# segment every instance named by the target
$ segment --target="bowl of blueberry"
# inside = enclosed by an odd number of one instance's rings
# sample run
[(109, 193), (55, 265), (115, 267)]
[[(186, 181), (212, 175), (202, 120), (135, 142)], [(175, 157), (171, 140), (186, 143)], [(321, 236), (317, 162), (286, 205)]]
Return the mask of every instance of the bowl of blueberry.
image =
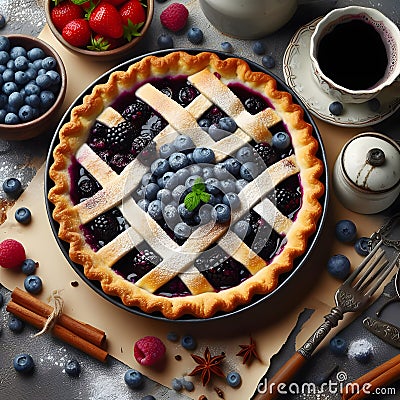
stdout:
[(95, 2), (82, 0), (46, 0), (46, 21), (55, 38), (70, 51), (76, 54), (93, 57), (100, 61), (108, 61), (122, 59), (128, 55), (149, 29), (154, 11), (154, 0), (119, 0)]
[(26, 140), (44, 133), (53, 127), (58, 121), (57, 115), (62, 105), (65, 96), (67, 79), (65, 68), (61, 59), (53, 48), (40, 39), (25, 35), (15, 34), (0, 36), (0, 83), (1, 87), (0, 98), (0, 138), (4, 140)]

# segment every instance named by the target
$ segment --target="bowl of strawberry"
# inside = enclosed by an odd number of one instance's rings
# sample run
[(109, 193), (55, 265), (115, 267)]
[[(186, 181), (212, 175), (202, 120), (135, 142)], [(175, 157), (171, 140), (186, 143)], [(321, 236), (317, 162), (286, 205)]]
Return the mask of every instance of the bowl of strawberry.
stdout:
[(46, 0), (46, 20), (53, 34), (65, 47), (73, 52), (93, 57), (106, 61), (120, 59), (127, 55), (142, 38), (150, 26), (154, 10), (154, 0)]

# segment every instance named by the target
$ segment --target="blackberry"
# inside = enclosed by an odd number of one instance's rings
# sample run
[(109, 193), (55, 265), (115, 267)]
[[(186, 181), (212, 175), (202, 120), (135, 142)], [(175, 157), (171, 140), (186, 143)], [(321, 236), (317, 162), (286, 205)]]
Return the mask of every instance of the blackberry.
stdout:
[(151, 139), (148, 137), (138, 136), (133, 140), (131, 149), (130, 151), (133, 156), (136, 157), (140, 154), (142, 150), (146, 148), (146, 147), (150, 142)]
[(212, 124), (216, 124), (218, 125), (220, 119), (226, 116), (227, 116), (223, 111), (216, 106), (212, 106), (200, 119), (206, 119), (210, 121), (210, 127)]
[(283, 214), (287, 216), (292, 213), (296, 211), (300, 206), (300, 201), (301, 199), (299, 193), (290, 190), (283, 187), (277, 187), (271, 197), (271, 201), (274, 201), (276, 206)]
[(149, 143), (140, 153), (138, 156), (139, 159), (144, 165), (149, 166), (151, 165), (153, 161), (155, 161), (158, 156), (157, 150), (155, 142), (150, 141), (152, 139), (146, 138), (145, 137), (145, 141), (149, 141)]
[(245, 100), (244, 105), (248, 112), (252, 114), (255, 114), (263, 110), (267, 107), (266, 103), (261, 99), (257, 97), (253, 96), (251, 96)]
[(256, 143), (253, 148), (256, 152), (261, 158), (267, 167), (277, 162), (279, 158), (273, 147), (271, 147), (268, 143), (264, 142), (260, 142), (262, 143)]
[(122, 171), (130, 162), (134, 160), (134, 159), (133, 155), (129, 154), (120, 154), (118, 153), (113, 156), (109, 162), (109, 164), (113, 170), (117, 172), (118, 173), (122, 172)]
[(189, 290), (184, 283), (179, 277), (175, 277), (172, 279), (167, 283), (158, 289), (155, 294), (157, 295), (166, 296), (170, 296), (172, 295), (173, 297), (190, 295), (191, 294)]
[(159, 133), (167, 126), (167, 123), (163, 118), (156, 114), (152, 114), (150, 118), (147, 121), (142, 127), (142, 129), (140, 136), (145, 137), (152, 139)]
[(92, 197), (95, 193), (101, 189), (100, 185), (94, 180), (88, 177), (83, 177), (85, 178), (80, 179), (78, 183), (78, 189), (80, 197), (80, 201), (81, 200), (85, 198)]
[(144, 249), (139, 251), (133, 258), (133, 268), (135, 273), (138, 277), (142, 277), (158, 264), (162, 261), (160, 257), (152, 251), (148, 249)]
[(185, 86), (181, 88), (178, 94), (178, 99), (181, 105), (185, 106), (192, 102), (199, 94), (198, 90), (193, 86), (189, 84), (190, 85)]
[(121, 115), (128, 121), (132, 123), (136, 127), (142, 126), (149, 118), (151, 114), (149, 106), (145, 103), (139, 100), (137, 100), (131, 104), (123, 111)]
[(111, 213), (107, 213), (99, 216), (94, 219), (92, 229), (94, 234), (98, 236), (99, 240), (103, 241), (107, 243), (109, 242), (117, 236), (120, 230), (120, 226), (118, 221)]
[(218, 266), (212, 267), (203, 273), (212, 286), (218, 289), (225, 289), (229, 287), (233, 287), (238, 285), (243, 280), (249, 276), (248, 271), (239, 263), (232, 258), (230, 257), (224, 261), (220, 264)]
[(120, 123), (116, 126), (107, 129), (106, 138), (106, 142), (111, 150), (116, 151), (126, 150), (130, 148), (132, 142), (133, 136), (133, 126), (129, 121), (125, 121)]

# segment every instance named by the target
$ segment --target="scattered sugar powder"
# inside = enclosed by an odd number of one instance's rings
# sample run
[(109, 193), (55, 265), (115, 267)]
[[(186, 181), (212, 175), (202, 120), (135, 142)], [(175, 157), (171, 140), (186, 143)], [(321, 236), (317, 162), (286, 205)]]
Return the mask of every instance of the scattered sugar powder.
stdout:
[(360, 362), (365, 362), (369, 361), (373, 354), (374, 350), (373, 344), (367, 340), (365, 339), (359, 339), (350, 343), (348, 350), (348, 357), (351, 358), (355, 359)]

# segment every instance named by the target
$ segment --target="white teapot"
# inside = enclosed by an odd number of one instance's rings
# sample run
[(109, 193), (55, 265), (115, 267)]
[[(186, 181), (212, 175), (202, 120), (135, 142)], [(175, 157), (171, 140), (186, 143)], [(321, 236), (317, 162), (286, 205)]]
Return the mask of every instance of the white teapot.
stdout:
[(320, 0), (199, 0), (200, 5), (207, 19), (220, 31), (228, 35), (242, 39), (256, 39), (267, 35), (277, 30), (289, 21), (296, 11), (298, 4), (302, 4), (314, 1), (322, 1)]

